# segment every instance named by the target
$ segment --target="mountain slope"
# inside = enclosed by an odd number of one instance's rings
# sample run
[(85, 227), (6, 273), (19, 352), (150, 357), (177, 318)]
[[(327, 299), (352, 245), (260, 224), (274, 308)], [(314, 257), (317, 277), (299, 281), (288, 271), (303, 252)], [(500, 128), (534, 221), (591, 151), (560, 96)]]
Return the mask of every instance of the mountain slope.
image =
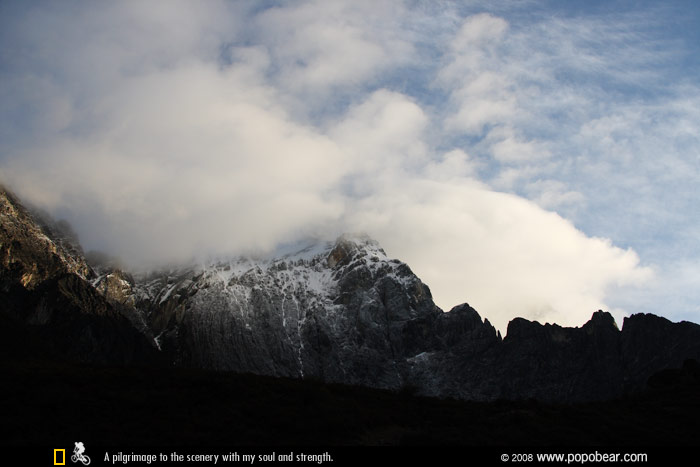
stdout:
[(2, 322), (1, 351), (5, 356), (30, 355), (97, 363), (124, 364), (155, 361), (158, 357), (148, 338), (136, 330), (130, 321), (107, 302), (88, 281), (93, 272), (80, 253), (79, 247), (66, 245), (69, 241), (59, 235), (60, 228), (40, 220), (21, 205), (11, 193), (0, 186), (0, 318)]

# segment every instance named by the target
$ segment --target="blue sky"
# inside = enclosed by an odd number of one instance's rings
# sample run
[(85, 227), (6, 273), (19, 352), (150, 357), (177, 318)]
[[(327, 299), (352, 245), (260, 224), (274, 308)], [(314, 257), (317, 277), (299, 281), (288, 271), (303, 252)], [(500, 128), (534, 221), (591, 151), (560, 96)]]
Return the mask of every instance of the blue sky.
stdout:
[(86, 248), (99, 248), (118, 255), (134, 266), (269, 249), (293, 238), (361, 230), (378, 239), (390, 255), (405, 260), (432, 289), (437, 303), (446, 310), (466, 300), (502, 329), (515, 316), (579, 326), (598, 308), (608, 309), (619, 319), (633, 312), (653, 312), (674, 319), (700, 320), (700, 213), (696, 203), (700, 163), (700, 7), (694, 2), (417, 2), (348, 0), (324, 2), (3, 2), (0, 7), (0, 178), (27, 199), (74, 224)]

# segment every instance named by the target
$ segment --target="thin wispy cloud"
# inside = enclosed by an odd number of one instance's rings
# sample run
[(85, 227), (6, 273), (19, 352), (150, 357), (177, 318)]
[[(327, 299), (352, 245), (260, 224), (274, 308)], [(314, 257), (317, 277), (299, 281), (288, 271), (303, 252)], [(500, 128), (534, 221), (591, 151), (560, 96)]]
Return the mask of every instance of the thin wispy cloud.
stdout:
[[(0, 16), (0, 177), (23, 196), (73, 223), (86, 247), (107, 250), (134, 265), (187, 260), (195, 256), (245, 253), (311, 235), (332, 237), (342, 232), (363, 230), (379, 240), (390, 255), (406, 261), (431, 288), (438, 304), (447, 309), (466, 300), (502, 329), (514, 315), (578, 326), (597, 308), (613, 309), (617, 317), (636, 311), (657, 311), (672, 317), (696, 317), (693, 258), (700, 257), (692, 232), (700, 230), (695, 198), (700, 165), (700, 87), (692, 78), (699, 69), (694, 47), (673, 24), (700, 15), (688, 10), (683, 17), (670, 6), (650, 5), (631, 11), (622, 4), (598, 11), (572, 10), (558, 3), (534, 2), (515, 3), (302, 1), (263, 6), (256, 2), (159, 2), (2, 4)], [(670, 310), (655, 309), (665, 300), (662, 291), (677, 277), (673, 290), (687, 297)]]

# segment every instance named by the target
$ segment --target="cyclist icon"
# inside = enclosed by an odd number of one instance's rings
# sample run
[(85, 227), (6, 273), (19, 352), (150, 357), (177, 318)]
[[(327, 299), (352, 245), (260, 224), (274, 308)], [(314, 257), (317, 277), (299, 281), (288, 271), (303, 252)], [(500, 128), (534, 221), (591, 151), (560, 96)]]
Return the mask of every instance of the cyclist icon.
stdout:
[(86, 466), (90, 464), (90, 457), (84, 454), (85, 450), (85, 445), (81, 442), (75, 442), (75, 447), (71, 459), (73, 463), (82, 462)]

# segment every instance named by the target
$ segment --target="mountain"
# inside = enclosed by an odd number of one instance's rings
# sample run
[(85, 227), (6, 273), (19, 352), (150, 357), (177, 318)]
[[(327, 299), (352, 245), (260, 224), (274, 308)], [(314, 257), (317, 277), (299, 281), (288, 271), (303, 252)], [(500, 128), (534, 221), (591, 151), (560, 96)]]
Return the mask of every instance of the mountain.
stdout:
[(160, 359), (151, 338), (138, 331), (132, 320), (138, 319), (138, 314), (116, 310), (89, 281), (95, 274), (83, 257), (80, 248), (72, 242), (70, 233), (65, 224), (55, 223), (26, 209), (10, 192), (0, 186), (0, 333), (0, 354), (6, 357), (26, 356), (105, 364), (123, 364), (152, 363)]
[(77, 246), (66, 247), (70, 236), (60, 237), (49, 224), (42, 225), (10, 194), (3, 190), (0, 247), (3, 319), (20, 333), (35, 335), (66, 356), (93, 362), (114, 360), (125, 363), (163, 359), (169, 365), (357, 385), (424, 395), (486, 401), (501, 399), (534, 399), (557, 402), (607, 400), (645, 388), (648, 378), (662, 369), (680, 367), (686, 359), (700, 359), (700, 326), (689, 322), (675, 323), (653, 315), (634, 315), (626, 319), (620, 331), (609, 313), (599, 311), (581, 328), (567, 328), (515, 318), (509, 325), (505, 339), (467, 303), (444, 312), (433, 303), (429, 288), (401, 261), (389, 258), (375, 240), (363, 235), (345, 235), (332, 242), (310, 241), (287, 245), (268, 256), (232, 258), (167, 270), (131, 274), (108, 264), (87, 264)]
[[(268, 258), (239, 258), (224, 262), (218, 261), (196, 267), (122, 279), (129, 282), (119, 300), (134, 303), (142, 310), (163, 352), (177, 365), (280, 376), (313, 378), (331, 382), (397, 388), (404, 384), (408, 367), (406, 361), (424, 348), (431, 337), (420, 328), (422, 321), (432, 319), (442, 313), (432, 302), (429, 289), (401, 262), (389, 259), (377, 243), (366, 237), (343, 236), (335, 242), (309, 242)], [(105, 271), (95, 282), (98, 290), (109, 290), (119, 271)]]

